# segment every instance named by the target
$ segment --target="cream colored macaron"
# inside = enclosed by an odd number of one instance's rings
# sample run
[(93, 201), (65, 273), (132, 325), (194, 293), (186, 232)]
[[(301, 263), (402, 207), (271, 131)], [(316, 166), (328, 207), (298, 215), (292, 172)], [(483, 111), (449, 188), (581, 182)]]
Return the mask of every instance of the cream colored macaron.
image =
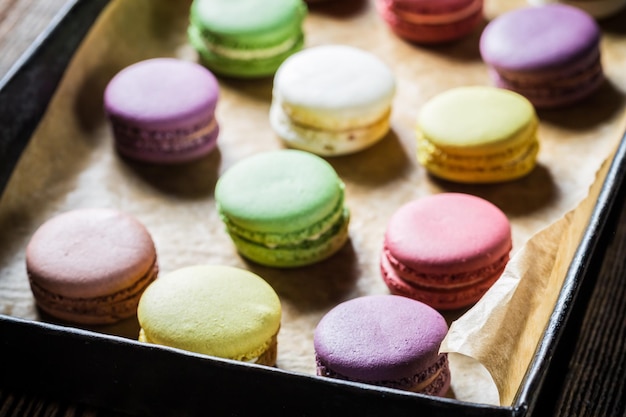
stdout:
[(367, 51), (347, 45), (325, 45), (306, 49), (291, 56), (280, 66), (274, 78), (272, 103), (270, 111), (270, 122), (275, 132), (288, 146), (325, 156), (333, 156), (353, 153), (371, 146), (383, 138), (390, 129), (389, 119), (396, 86), (395, 78), (390, 68), (375, 55)]
[(233, 267), (216, 265), (195, 265), (176, 270), (160, 277), (147, 288), (140, 300), (137, 313), (140, 326), (139, 341), (157, 344), (228, 359), (250, 362), (271, 366), (275, 365), (277, 353), (277, 336), (279, 331), (282, 313), (280, 300), (271, 286), (259, 276), (246, 270)]

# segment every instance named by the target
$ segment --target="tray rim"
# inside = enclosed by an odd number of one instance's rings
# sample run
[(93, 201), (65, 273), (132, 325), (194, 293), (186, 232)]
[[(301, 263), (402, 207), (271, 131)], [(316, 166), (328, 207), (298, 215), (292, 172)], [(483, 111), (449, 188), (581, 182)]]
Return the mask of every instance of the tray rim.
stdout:
[[(615, 191), (622, 186), (626, 172), (626, 132), (620, 142), (583, 235), (568, 270), (554, 309), (515, 399), (512, 406), (494, 406), (444, 398), (434, 399), (428, 396), (345, 381), (334, 380), (277, 369), (267, 369), (254, 365), (215, 358), (157, 345), (150, 346), (125, 338), (72, 327), (28, 320), (0, 314), (0, 346), (1, 358), (6, 358), (6, 354), (32, 350), (21, 340), (7, 340), (6, 336), (29, 332), (34, 340), (43, 343), (51, 337), (66, 338), (82, 344), (100, 344), (107, 349), (113, 346), (127, 352), (161, 352), (175, 361), (180, 358), (200, 360), (206, 367), (283, 376), (288, 380), (299, 379), (315, 386), (331, 387), (349, 395), (361, 393), (426, 405), (447, 415), (480, 415), (524, 417), (533, 411), (554, 357), (554, 353), (563, 333), (563, 329), (579, 297), (579, 291), (592, 259), (602, 254), (606, 222), (617, 198)], [(29, 93), (22, 88), (25, 78), (45, 68), (46, 80), (49, 84), (34, 107), (18, 110), (23, 113), (17, 120), (17, 128), (7, 129), (5, 123), (0, 123), (0, 197), (21, 155), (54, 94), (66, 67), (84, 37), (110, 0), (69, 0), (47, 27), (0, 80), (0, 122), (4, 121), (2, 114), (16, 99)], [(28, 388), (27, 380), (15, 375), (16, 367), (11, 365), (12, 372), (3, 372), (0, 378), (0, 386), (13, 382)], [(110, 407), (108, 396), (96, 396), (86, 399), (87, 404)], [(52, 50), (61, 56), (51, 65), (45, 59)], [(54, 389), (38, 384), (38, 390), (60, 394)], [(63, 342), (56, 341), (62, 349)], [(43, 354), (50, 360), (57, 359)]]

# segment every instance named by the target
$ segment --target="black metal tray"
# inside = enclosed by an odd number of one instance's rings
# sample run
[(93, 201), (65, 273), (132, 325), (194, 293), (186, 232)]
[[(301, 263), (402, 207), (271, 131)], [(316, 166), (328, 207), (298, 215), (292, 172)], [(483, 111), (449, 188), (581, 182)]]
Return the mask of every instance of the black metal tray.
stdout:
[[(503, 416), (520, 417), (534, 414), (540, 394), (549, 388), (544, 384), (556, 361), (555, 353), (574, 312), (586, 302), (583, 285), (593, 284), (595, 266), (602, 258), (610, 230), (607, 226), (616, 210), (621, 210), (624, 172), (626, 168), (626, 141), (623, 137), (612, 163), (583, 238), (573, 259), (556, 305), (513, 405), (500, 407), (431, 397), (361, 384), (326, 379), (232, 361), (211, 358), (187, 352), (78, 329), (0, 315), (0, 387), (9, 387), (139, 416), (237, 415), (321, 416), (325, 415), (400, 416), (427, 415), (450, 416)], [(74, 52), (108, 0), (74, 0), (62, 11), (54, 22), (0, 83), (0, 192), (4, 189), (14, 168), (44, 112)]]

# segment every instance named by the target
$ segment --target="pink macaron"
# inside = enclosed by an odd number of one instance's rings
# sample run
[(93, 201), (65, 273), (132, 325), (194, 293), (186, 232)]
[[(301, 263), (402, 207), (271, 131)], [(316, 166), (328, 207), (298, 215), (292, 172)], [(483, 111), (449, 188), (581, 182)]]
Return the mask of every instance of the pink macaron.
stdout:
[(459, 193), (442, 193), (414, 200), (400, 207), (390, 218), (385, 234), (380, 263), (382, 277), (391, 292), (421, 301), (439, 310), (450, 310), (470, 306), (479, 300), (501, 275), (508, 261), (512, 246), (511, 227), (508, 218), (498, 207), (486, 200), (472, 195)]
[(599, 89), (604, 81), (604, 77), (600, 55), (601, 30), (593, 17), (579, 8), (563, 4), (551, 4), (543, 6), (524, 7), (507, 12), (497, 17), (486, 26), (480, 37), (480, 53), (496, 86), (514, 91), (524, 96), (537, 108), (555, 108), (574, 104), (586, 98)]
[(173, 58), (155, 58), (138, 62), (123, 69), (110, 80), (104, 92), (104, 108), (112, 127), (116, 148), (121, 155), (132, 159), (153, 163), (182, 163), (197, 159), (207, 154), (215, 148), (219, 131), (219, 127), (214, 115), (219, 95), (219, 85), (214, 75), (207, 69), (196, 63)]
[(62, 213), (44, 222), (33, 234), (26, 249), (26, 267), (33, 295), (39, 308), (53, 317), (72, 323), (87, 324), (111, 324), (135, 315), (140, 297), (147, 286), (156, 279), (158, 273), (157, 254), (151, 235), (142, 223), (130, 214), (113, 209), (101, 208), (83, 208)]
[(470, 35), (484, 19), (483, 14), (483, 0), (376, 0), (376, 7), (379, 14), (393, 32), (400, 37), (413, 42), (427, 44), (435, 44), (455, 41)]
[(408, 298), (394, 295), (368, 295), (346, 301), (336, 306), (324, 315), (314, 330), (314, 346), (318, 375), (333, 378), (444, 397), (450, 386), (451, 377), (446, 353), (439, 353), (440, 345), (448, 331), (447, 323), (439, 312), (425, 304)]

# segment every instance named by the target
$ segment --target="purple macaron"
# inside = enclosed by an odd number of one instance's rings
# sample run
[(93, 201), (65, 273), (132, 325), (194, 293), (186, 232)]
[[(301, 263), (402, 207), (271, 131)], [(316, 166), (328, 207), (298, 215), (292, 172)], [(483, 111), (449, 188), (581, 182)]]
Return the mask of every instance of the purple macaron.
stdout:
[(116, 148), (121, 155), (137, 160), (154, 163), (181, 163), (197, 159), (207, 154), (215, 148), (219, 129), (214, 115), (219, 94), (219, 86), (214, 74), (199, 64), (174, 58), (155, 58), (138, 62), (123, 69), (112, 78), (106, 88), (104, 95), (104, 107), (112, 127)]
[(450, 386), (450, 374), (447, 353), (439, 353), (440, 345), (447, 333), (448, 327), (446, 321), (436, 310), (421, 302), (397, 295), (368, 295), (349, 300), (338, 305), (325, 314), (316, 327), (314, 335), (314, 344), (317, 366), (317, 375), (438, 396), (445, 396)]
[(483, 60), (487, 65), (496, 86), (512, 90), (526, 97), (536, 108), (553, 108), (574, 104), (589, 96), (602, 85), (604, 78), (600, 57), (600, 47), (601, 31), (592, 16), (578, 8), (562, 4), (549, 4), (544, 6), (526, 7), (512, 10), (493, 19), (484, 29), (480, 39), (480, 52)]

